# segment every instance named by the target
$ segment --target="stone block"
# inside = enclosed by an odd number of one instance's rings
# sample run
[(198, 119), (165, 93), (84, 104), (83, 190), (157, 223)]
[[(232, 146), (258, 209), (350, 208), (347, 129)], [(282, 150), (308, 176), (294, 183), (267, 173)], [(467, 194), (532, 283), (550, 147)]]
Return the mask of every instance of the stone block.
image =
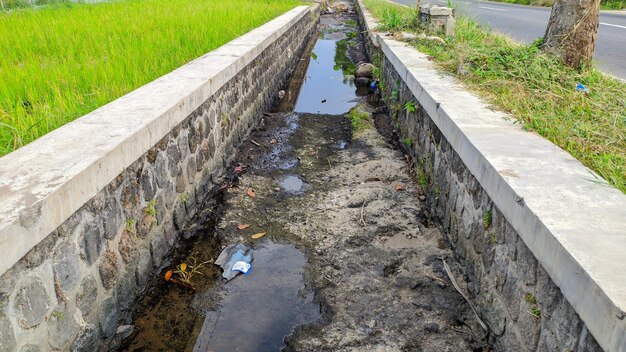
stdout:
[(50, 317), (48, 319), (48, 342), (51, 348), (54, 350), (66, 351), (69, 347), (77, 333), (78, 329), (73, 313), (68, 309), (66, 305), (62, 305), (56, 307), (52, 312)]
[(140, 182), (143, 197), (144, 201), (148, 202), (152, 200), (155, 196), (157, 189), (151, 169), (146, 167), (142, 172)]
[(43, 322), (52, 300), (50, 294), (39, 277), (34, 276), (30, 276), (25, 279), (17, 293), (14, 304), (14, 307), (18, 321), (24, 328), (31, 328), (36, 326)]
[(16, 346), (16, 340), (13, 327), (11, 321), (7, 316), (0, 312), (0, 343), (0, 352), (9, 352), (13, 351)]
[(97, 288), (97, 284), (95, 279), (91, 275), (87, 275), (82, 279), (81, 284), (76, 296), (76, 305), (81, 311), (84, 317), (88, 316), (92, 311), (98, 295)]
[(98, 351), (98, 332), (96, 326), (92, 324), (87, 324), (79, 333), (72, 346), (72, 352), (91, 352)]
[(128, 311), (132, 308), (132, 304), (133, 304), (138, 293), (137, 289), (135, 276), (132, 271), (124, 273), (120, 279), (117, 284), (115, 296), (117, 300), (117, 309), (120, 311)]
[(174, 142), (170, 142), (167, 147), (166, 151), (168, 160), (168, 166), (170, 174), (173, 177), (177, 175), (179, 167), (178, 163), (181, 159), (181, 155), (180, 151), (178, 147)]
[(104, 237), (111, 240), (115, 238), (119, 232), (120, 229), (123, 225), (123, 213), (120, 205), (117, 199), (114, 194), (109, 194), (105, 201), (105, 202), (101, 217), (103, 218), (104, 226)]
[(102, 257), (101, 261), (98, 268), (102, 284), (103, 284), (104, 288), (108, 290), (112, 288), (116, 281), (118, 277), (118, 271), (117, 256), (115, 252), (111, 250), (107, 250)]
[(52, 264), (54, 276), (63, 292), (66, 293), (71, 291), (79, 284), (81, 272), (79, 264), (80, 260), (77, 248), (68, 241), (61, 241), (54, 250)]
[(160, 188), (164, 188), (167, 184), (170, 179), (168, 167), (168, 160), (164, 153), (158, 153), (155, 160), (154, 169), (154, 176), (156, 183)]
[(90, 265), (94, 263), (98, 258), (103, 248), (104, 242), (103, 228), (101, 223), (91, 222), (86, 224), (83, 232), (82, 239), (80, 243), (81, 251), (81, 255), (84, 260)]
[(153, 269), (152, 257), (148, 247), (140, 249), (136, 268), (135, 273), (137, 285), (140, 289), (146, 287), (152, 275)]
[(158, 235), (153, 236), (150, 242), (150, 248), (152, 256), (153, 265), (158, 268), (169, 251), (170, 249), (166, 240), (161, 234), (156, 234)]
[(118, 322), (119, 315), (117, 306), (116, 301), (113, 297), (108, 297), (104, 299), (100, 307), (99, 317), (98, 321), (99, 321), (100, 332), (103, 338), (109, 338), (113, 336), (115, 332)]

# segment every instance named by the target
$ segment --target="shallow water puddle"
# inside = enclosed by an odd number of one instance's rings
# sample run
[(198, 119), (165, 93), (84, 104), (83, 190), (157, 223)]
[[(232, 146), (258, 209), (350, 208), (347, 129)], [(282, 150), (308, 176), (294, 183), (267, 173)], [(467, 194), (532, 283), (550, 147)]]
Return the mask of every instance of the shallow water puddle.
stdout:
[(319, 305), (313, 302), (313, 294), (305, 290), (303, 279), (304, 266), (306, 262), (305, 254), (292, 245), (267, 242), (262, 247), (255, 249), (251, 272), (245, 276), (241, 275), (228, 283), (218, 310), (209, 312), (205, 318), (201, 332), (193, 351), (278, 351), (284, 347), (284, 338), (292, 333), (295, 326), (313, 322), (320, 317)]
[(295, 175), (287, 175), (280, 178), (279, 183), (280, 187), (285, 191), (289, 193), (298, 195), (303, 193), (305, 190), (307, 185), (299, 176)]
[(307, 113), (328, 114), (337, 115), (346, 113), (357, 104), (355, 97), (355, 88), (353, 79), (344, 75), (343, 67), (336, 57), (337, 48), (342, 43), (342, 40), (331, 40), (319, 39), (316, 44), (313, 50), (312, 57), (307, 70), (304, 83), (294, 109), (295, 112)]

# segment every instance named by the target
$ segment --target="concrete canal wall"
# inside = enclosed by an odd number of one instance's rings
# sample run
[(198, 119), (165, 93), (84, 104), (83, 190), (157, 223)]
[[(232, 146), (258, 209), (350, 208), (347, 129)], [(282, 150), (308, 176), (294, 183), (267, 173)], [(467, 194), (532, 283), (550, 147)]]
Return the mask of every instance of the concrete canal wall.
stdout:
[(168, 74), (0, 159), (0, 322), (0, 351), (38, 351), (59, 350), (92, 351), (105, 348), (126, 332), (132, 306), (178, 239), (181, 226), (193, 215), (209, 190), (218, 185), (233, 152), (276, 99), (279, 89), (293, 68), (319, 18), (319, 5), (299, 7)]
[[(357, 0), (362, 25), (368, 29), (366, 34), (370, 56), (379, 63), (387, 104), (395, 118), (396, 127), (401, 138), (408, 144), (417, 172), (416, 176), (426, 192), (431, 215), (445, 234), (466, 271), (469, 294), (489, 328), (490, 340), (498, 351), (626, 351), (626, 197), (564, 151), (537, 135), (523, 130), (511, 116), (494, 111), (453, 78), (439, 71), (426, 55), (405, 43), (375, 32), (376, 22), (361, 1)], [(416, 112), (408, 112), (402, 106), (411, 101), (416, 104)]]

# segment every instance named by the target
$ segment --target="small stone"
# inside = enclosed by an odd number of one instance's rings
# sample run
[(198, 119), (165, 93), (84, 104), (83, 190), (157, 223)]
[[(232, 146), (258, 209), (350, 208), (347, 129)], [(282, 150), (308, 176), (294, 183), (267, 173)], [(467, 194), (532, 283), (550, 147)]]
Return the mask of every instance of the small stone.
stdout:
[(96, 327), (92, 324), (87, 324), (85, 328), (79, 333), (72, 346), (72, 352), (93, 352), (98, 350), (97, 337), (98, 339)]
[(425, 39), (438, 42), (439, 43), (445, 43), (445, 40), (440, 37), (436, 36), (426, 36)]
[(15, 301), (15, 308), (18, 320), (23, 327), (28, 328), (34, 327), (40, 324), (46, 315), (50, 302), (50, 297), (42, 281), (37, 277), (28, 277), (24, 285), (18, 292)]
[(66, 293), (72, 290), (76, 287), (80, 280), (79, 257), (77, 249), (72, 245), (69, 242), (63, 241), (57, 247), (54, 251), (52, 264), (56, 280), (57, 279), (61, 289)]
[(99, 266), (99, 272), (103, 286), (107, 290), (112, 288), (114, 284), (117, 279), (118, 272), (117, 261), (117, 257), (115, 252), (108, 250), (103, 256)]
[(373, 71), (375, 67), (373, 64), (369, 63), (361, 63), (356, 66), (355, 73), (355, 77), (357, 78), (361, 77), (372, 78), (373, 76)]
[(97, 298), (97, 285), (95, 279), (90, 275), (83, 278), (78, 292), (76, 298), (76, 302), (77, 306), (81, 311), (84, 317), (90, 314)]
[(433, 333), (438, 333), (440, 332), (440, 328), (438, 324), (436, 323), (428, 323), (424, 325), (424, 330)]
[(407, 41), (411, 41), (417, 39), (417, 35), (413, 33), (403, 32), (401, 34), (403, 40)]
[(134, 330), (134, 325), (119, 325), (116, 330), (116, 334), (118, 338), (123, 340), (124, 339), (132, 334)]

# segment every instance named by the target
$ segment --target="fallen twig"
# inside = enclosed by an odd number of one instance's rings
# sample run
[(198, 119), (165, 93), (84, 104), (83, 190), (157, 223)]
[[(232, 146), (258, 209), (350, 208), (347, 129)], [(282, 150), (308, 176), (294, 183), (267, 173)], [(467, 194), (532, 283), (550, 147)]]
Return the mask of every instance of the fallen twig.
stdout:
[(260, 147), (262, 145), (260, 144), (254, 140), (252, 139), (251, 138), (250, 142)]
[(477, 313), (475, 309), (467, 297), (462, 291), (459, 287), (449, 267), (445, 261), (446, 260), (442, 258), (443, 264), (446, 272), (454, 287), (461, 295), (469, 305), (473, 312), (478, 322), (485, 331), (488, 331), (488, 329), (484, 322), (481, 320)]
[(446, 286), (446, 282), (444, 280), (437, 277), (426, 274), (425, 275), (426, 277), (436, 281), (438, 281), (444, 284), (444, 288)]
[(366, 225), (364, 217), (364, 208), (369, 198), (369, 192), (366, 198), (363, 203), (360, 214), (360, 222), (362, 226), (364, 226)]
[(189, 289), (193, 291), (194, 293), (196, 290), (197, 289), (193, 286), (189, 284), (174, 278), (172, 278), (169, 280), (168, 281), (181, 286)]

